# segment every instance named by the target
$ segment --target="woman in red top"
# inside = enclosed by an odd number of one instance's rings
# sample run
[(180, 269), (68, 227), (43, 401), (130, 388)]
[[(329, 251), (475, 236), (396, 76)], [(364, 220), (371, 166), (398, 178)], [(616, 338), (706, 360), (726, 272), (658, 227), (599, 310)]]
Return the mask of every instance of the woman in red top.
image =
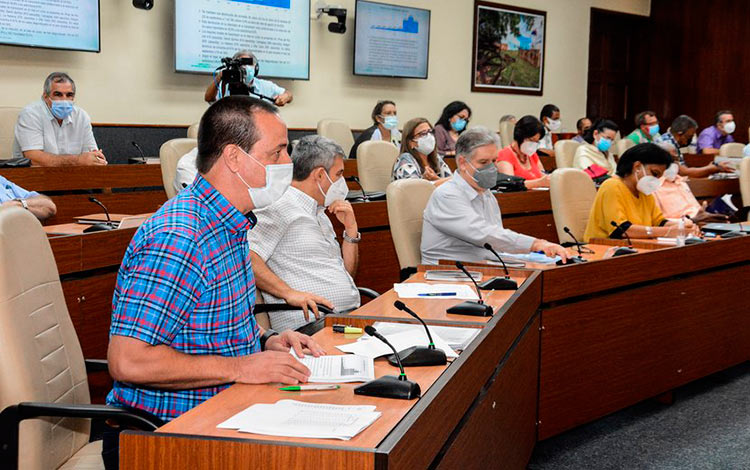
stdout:
[(500, 150), (496, 164), (499, 172), (520, 177), (525, 179), (525, 186), (530, 189), (544, 187), (549, 187), (549, 175), (544, 173), (544, 169), (536, 152), (539, 145), (539, 141), (545, 134), (545, 129), (541, 122), (534, 116), (526, 115), (515, 124), (513, 136), (514, 141), (508, 146)]

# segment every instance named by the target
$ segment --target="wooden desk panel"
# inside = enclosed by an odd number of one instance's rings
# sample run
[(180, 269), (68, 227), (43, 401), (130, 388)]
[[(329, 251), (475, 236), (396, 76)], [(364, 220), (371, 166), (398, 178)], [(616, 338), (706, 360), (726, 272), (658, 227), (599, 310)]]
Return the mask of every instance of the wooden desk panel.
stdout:
[(715, 160), (716, 155), (699, 154), (683, 154), (683, 158), (685, 159), (685, 162), (688, 167), (702, 167), (710, 164)]
[[(104, 204), (111, 213), (120, 213), (133, 214), (152, 213), (159, 209), (167, 200), (166, 194), (163, 189), (128, 192), (106, 193), (93, 194), (94, 196)], [(50, 195), (50, 197), (57, 207), (57, 214), (46, 221), (44, 226), (74, 222), (74, 218), (84, 214), (101, 211), (98, 206), (88, 200), (89, 194)]]
[(694, 195), (698, 199), (705, 199), (718, 197), (727, 194), (740, 194), (739, 179), (731, 179), (715, 180), (707, 178), (690, 178), (687, 183)]
[(82, 270), (81, 251), (81, 240), (79, 236), (59, 236), (49, 238), (49, 242), (55, 259), (59, 275), (63, 275)]
[(110, 188), (153, 187), (159, 187), (163, 185), (160, 165), (108, 165), (104, 166), (48, 167), (0, 168), (0, 174), (20, 186), (28, 190), (42, 192)]

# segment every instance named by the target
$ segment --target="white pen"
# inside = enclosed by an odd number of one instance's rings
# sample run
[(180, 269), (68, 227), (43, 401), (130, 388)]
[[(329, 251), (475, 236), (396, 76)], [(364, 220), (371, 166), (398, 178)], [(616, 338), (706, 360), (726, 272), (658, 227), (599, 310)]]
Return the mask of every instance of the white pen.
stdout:
[(332, 390), (336, 390), (341, 387), (338, 385), (328, 384), (330, 385), (302, 385), (282, 387), (278, 389), (281, 391), (313, 391)]

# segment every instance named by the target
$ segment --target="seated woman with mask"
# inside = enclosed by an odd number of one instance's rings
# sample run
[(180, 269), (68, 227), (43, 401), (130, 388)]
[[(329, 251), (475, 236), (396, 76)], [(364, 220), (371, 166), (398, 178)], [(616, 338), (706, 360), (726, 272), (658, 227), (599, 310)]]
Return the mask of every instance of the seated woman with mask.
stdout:
[(437, 148), (439, 153), (444, 156), (455, 156), (455, 144), (459, 136), (465, 131), (472, 114), (471, 110), (466, 103), (459, 101), (454, 101), (447, 105), (443, 110), (435, 126), (435, 134), (437, 142)]
[(401, 134), (398, 128), (397, 108), (394, 102), (389, 100), (383, 100), (378, 102), (372, 110), (371, 117), (374, 124), (362, 132), (355, 141), (350, 151), (349, 158), (355, 159), (357, 156), (357, 149), (362, 143), (370, 140), (391, 142), (398, 148), (401, 143)]
[(549, 187), (549, 176), (544, 173), (544, 169), (537, 154), (540, 139), (544, 137), (546, 130), (540, 121), (534, 116), (528, 115), (521, 118), (515, 125), (513, 135), (513, 143), (499, 151), (498, 158), (496, 162), (498, 172), (513, 176), (517, 176), (525, 179), (524, 183), (527, 188)]
[(392, 172), (392, 180), (415, 178), (422, 178), (434, 182), (441, 182), (453, 173), (437, 152), (434, 132), (433, 128), (425, 118), (415, 118), (405, 123), (401, 149), (401, 154), (395, 163)]
[[(643, 238), (676, 237), (678, 228), (678, 221), (671, 221), (665, 218), (658, 206), (653, 194), (659, 187), (661, 183), (659, 178), (672, 163), (672, 159), (667, 151), (655, 144), (647, 143), (637, 145), (624, 153), (617, 164), (616, 175), (603, 183), (598, 191), (590, 213), (584, 237), (586, 242), (593, 238), (624, 238), (626, 233), (629, 238)], [(686, 230), (696, 232), (698, 227), (686, 220), (685, 225)]]
[(615, 123), (609, 120), (598, 120), (583, 136), (585, 143), (577, 147), (573, 162), (573, 167), (583, 170), (586, 170), (595, 165), (607, 171), (607, 174), (611, 175), (615, 174), (616, 164), (614, 157), (609, 151), (613, 143), (619, 128)]

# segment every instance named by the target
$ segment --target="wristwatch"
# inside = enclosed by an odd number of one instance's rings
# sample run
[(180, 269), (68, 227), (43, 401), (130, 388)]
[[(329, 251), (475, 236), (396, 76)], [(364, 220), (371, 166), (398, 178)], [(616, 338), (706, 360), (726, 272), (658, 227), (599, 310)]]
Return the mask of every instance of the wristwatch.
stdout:
[(266, 344), (267, 340), (273, 336), (279, 335), (279, 333), (274, 330), (269, 328), (270, 329), (266, 329), (260, 339), (261, 352), (262, 351), (266, 350)]
[(14, 200), (20, 202), (23, 208), (27, 210), (29, 210), (28, 204), (26, 200), (19, 198)]
[(346, 231), (344, 231), (343, 234), (343, 240), (346, 242), (354, 244), (358, 244), (361, 240), (361, 236), (360, 232), (357, 232), (357, 237), (353, 238), (347, 235)]
[(645, 228), (647, 236), (650, 238), (654, 237), (653, 236), (653, 228), (650, 226), (646, 226)]

